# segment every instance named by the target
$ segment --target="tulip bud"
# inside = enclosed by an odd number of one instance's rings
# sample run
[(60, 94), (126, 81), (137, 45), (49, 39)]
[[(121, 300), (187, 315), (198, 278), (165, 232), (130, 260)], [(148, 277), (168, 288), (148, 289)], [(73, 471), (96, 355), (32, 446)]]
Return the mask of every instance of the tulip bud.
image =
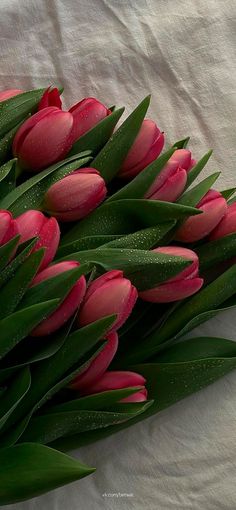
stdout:
[(19, 233), (16, 221), (13, 219), (12, 215), (9, 211), (5, 210), (0, 210), (0, 246), (4, 245)]
[(190, 296), (198, 291), (203, 286), (203, 279), (198, 277), (199, 265), (198, 256), (191, 250), (185, 248), (172, 246), (168, 246), (155, 249), (153, 251), (166, 254), (172, 256), (179, 256), (192, 261), (192, 264), (187, 267), (177, 275), (151, 289), (140, 292), (139, 297), (145, 301), (156, 303), (164, 303), (178, 301)]
[(156, 124), (151, 120), (145, 119), (142, 124), (141, 128), (134, 142), (125, 159), (119, 172), (119, 176), (123, 178), (131, 179), (137, 175), (142, 170), (152, 162), (158, 157), (163, 147), (164, 143), (164, 134), (160, 132), (160, 131)]
[(47, 107), (54, 106), (60, 109), (62, 108), (62, 103), (60, 98), (60, 94), (59, 89), (55, 87), (56, 88), (49, 87), (44, 93), (39, 103), (38, 107), (38, 111), (39, 111)]
[(128, 279), (124, 278), (122, 271), (113, 270), (106, 273), (92, 282), (88, 289), (78, 317), (79, 324), (82, 326), (86, 325), (104, 317), (115, 314), (117, 317), (110, 331), (114, 331), (120, 328), (128, 318), (134, 306), (137, 299), (137, 290)]
[(98, 123), (112, 112), (108, 109), (100, 102), (96, 99), (91, 97), (92, 98), (86, 98), (77, 103), (71, 107), (69, 111), (73, 116), (74, 121), (73, 126), (73, 143), (77, 140), (84, 134), (91, 129)]
[(7, 90), (0, 92), (0, 102), (4, 101), (11, 98), (24, 92), (23, 90), (19, 89), (10, 89), (8, 90)]
[(146, 194), (145, 197), (146, 198), (154, 200), (160, 200), (164, 201), (173, 202), (181, 195), (185, 187), (187, 180), (187, 174), (186, 170), (180, 167), (176, 161), (171, 161), (169, 160), (165, 166), (162, 171), (156, 178)]
[(146, 388), (145, 388), (133, 394), (120, 400), (120, 402), (126, 403), (135, 402), (139, 402), (146, 401), (148, 396), (148, 392), (147, 392)]
[(209, 237), (209, 240), (215, 240), (221, 238), (230, 234), (236, 233), (236, 203), (233, 203), (227, 207), (226, 213), (220, 222), (216, 227), (211, 233)]
[(70, 386), (71, 389), (78, 390), (81, 394), (88, 388), (96, 382), (105, 372), (109, 366), (116, 353), (118, 346), (118, 336), (116, 332), (114, 332), (107, 335), (107, 343), (102, 350), (91, 363), (88, 368), (74, 379)]
[(194, 242), (199, 240), (203, 238), (209, 234), (218, 224), (225, 214), (227, 209), (227, 203), (221, 194), (217, 191), (212, 189), (213, 190), (208, 191), (201, 201), (197, 204), (196, 208), (202, 211), (203, 213), (196, 216), (192, 216), (187, 219), (180, 228), (177, 233), (175, 238), (179, 241), (184, 242)]
[[(128, 388), (139, 386), (144, 386), (147, 380), (141, 375), (137, 373), (129, 371), (106, 371), (99, 380), (92, 385), (87, 388), (84, 394), (92, 394), (107, 391), (119, 389)], [(134, 401), (140, 401), (140, 391), (145, 390), (145, 388), (141, 388), (137, 393), (132, 395), (133, 399), (128, 401), (136, 402)], [(137, 400), (133, 400), (135, 399), (134, 395), (137, 395), (138, 393)], [(122, 399), (123, 402), (128, 400)], [(144, 395), (147, 397), (146, 391)]]
[(100, 204), (104, 200), (107, 191), (104, 179), (100, 175), (98, 171), (92, 168), (84, 168), (74, 172), (52, 185), (48, 190), (45, 196), (44, 202), (46, 210), (61, 221), (65, 222), (78, 220), (86, 216)]
[(196, 163), (196, 159), (192, 159), (191, 151), (186, 149), (177, 149), (173, 154), (169, 160), (169, 161), (178, 163), (178, 166), (184, 169), (188, 172)]
[[(44, 336), (53, 333), (68, 321), (79, 307), (86, 291), (86, 281), (84, 276), (81, 276), (70, 291), (63, 302), (60, 305), (56, 311), (51, 314), (51, 315), (35, 328), (31, 334), (33, 336)], [(69, 271), (78, 267), (80, 263), (73, 261), (65, 261), (50, 266), (37, 274), (33, 281), (31, 286), (36, 286), (42, 282), (54, 277), (66, 271)]]
[(55, 107), (51, 106), (41, 110), (25, 121), (18, 130), (13, 142), (13, 153), (19, 160), (21, 166), (27, 170), (36, 172), (64, 158), (72, 145), (72, 139), (73, 117), (69, 112), (65, 112)]
[(40, 268), (41, 270), (48, 266), (48, 265), (53, 259), (55, 255), (59, 244), (60, 238), (60, 231), (58, 223), (56, 219), (52, 217), (48, 219), (44, 214), (39, 211), (33, 210), (29, 210), (16, 218), (16, 222), (18, 230), (21, 236), (21, 243), (25, 242), (34, 237), (38, 237), (39, 239), (35, 245), (32, 251), (33, 252), (43, 247), (45, 250), (44, 256), (42, 260)]

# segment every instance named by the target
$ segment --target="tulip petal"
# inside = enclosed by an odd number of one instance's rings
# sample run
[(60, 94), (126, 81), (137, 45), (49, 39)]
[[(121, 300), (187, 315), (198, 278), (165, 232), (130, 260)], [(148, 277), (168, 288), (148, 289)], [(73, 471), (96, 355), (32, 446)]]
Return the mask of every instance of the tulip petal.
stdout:
[(202, 212), (202, 214), (197, 216), (188, 218), (177, 232), (176, 239), (183, 242), (194, 242), (199, 240), (203, 238), (209, 234), (216, 226), (220, 221), (226, 212), (227, 208), (227, 204), (224, 198), (220, 197), (209, 201), (205, 203), (199, 208)]
[(147, 380), (141, 375), (134, 372), (128, 371), (106, 371), (103, 375), (95, 384), (87, 388), (86, 394), (91, 394), (100, 392), (105, 391), (125, 388), (127, 387), (144, 386)]
[(198, 291), (202, 287), (203, 283), (203, 278), (193, 278), (191, 279), (184, 279), (180, 281), (166, 283), (155, 288), (145, 291), (139, 293), (139, 296), (145, 301), (156, 303), (165, 303), (172, 302), (187, 298)]

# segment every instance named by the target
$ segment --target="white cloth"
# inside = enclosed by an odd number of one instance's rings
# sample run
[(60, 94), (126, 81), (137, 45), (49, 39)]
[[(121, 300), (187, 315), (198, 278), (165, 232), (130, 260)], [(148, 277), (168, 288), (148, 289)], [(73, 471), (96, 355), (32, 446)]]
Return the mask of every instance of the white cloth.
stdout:
[[(152, 102), (149, 114), (167, 134), (168, 140), (173, 142), (190, 134), (194, 156), (199, 157), (212, 147), (214, 154), (208, 166), (208, 173), (222, 169), (218, 189), (235, 186), (236, 59), (235, 44), (236, 4), (233, 0), (10, 0), (0, 0), (1, 47), (0, 88), (29, 88), (59, 83), (65, 86), (65, 102), (67, 106), (85, 96), (96, 96), (107, 104), (127, 105), (128, 113), (147, 93), (152, 92)], [(235, 479), (236, 433), (236, 373), (232, 373), (216, 383), (150, 419), (101, 442), (82, 449), (74, 454), (81, 460), (97, 468), (97, 472), (88, 478), (28, 502), (10, 506), (10, 510), (75, 510), (82, 508), (112, 510), (123, 509), (178, 510), (234, 510), (236, 497)], [(201, 333), (235, 338), (236, 324), (233, 311), (222, 315), (197, 330)], [(126, 493), (134, 496), (105, 497), (104, 493)]]

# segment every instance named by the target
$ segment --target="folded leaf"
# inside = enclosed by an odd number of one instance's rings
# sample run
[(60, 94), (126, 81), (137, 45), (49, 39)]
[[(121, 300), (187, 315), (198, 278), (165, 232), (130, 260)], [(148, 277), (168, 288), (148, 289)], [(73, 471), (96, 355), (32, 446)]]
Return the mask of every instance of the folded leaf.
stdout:
[(118, 129), (111, 137), (103, 148), (92, 162), (92, 166), (97, 169), (106, 181), (110, 182), (118, 172), (130, 149), (140, 129), (150, 102), (150, 95), (144, 99)]
[[(2, 166), (0, 168), (0, 200), (7, 195), (11, 191), (15, 188), (16, 180), (16, 170), (15, 172), (16, 164), (17, 159), (13, 159)], [(1, 140), (0, 143), (1, 145)]]
[[(17, 235), (5, 244), (1, 246), (0, 247), (0, 271), (2, 271), (5, 267), (13, 255), (15, 251), (17, 245), (21, 236)], [(1, 281), (1, 277), (2, 275), (0, 273), (0, 283)]]
[(66, 484), (84, 477), (94, 472), (94, 468), (90, 468), (80, 463), (76, 460), (48, 447), (38, 444), (27, 443), (0, 450), (0, 504), (5, 505), (25, 500), (39, 495)]
[(207, 163), (212, 154), (213, 151), (211, 150), (205, 154), (187, 174), (187, 183), (186, 188), (190, 186), (199, 175)]
[(0, 138), (2, 137), (11, 130), (19, 123), (22, 122), (29, 113), (34, 113), (41, 98), (45, 90), (46, 89), (36, 89), (17, 95), (6, 100), (0, 103)]
[(220, 192), (223, 197), (228, 201), (232, 196), (233, 195), (235, 194), (236, 190), (236, 188), (229, 188), (231, 189), (227, 189)]
[(209, 176), (202, 181), (193, 188), (188, 191), (187, 191), (178, 199), (178, 203), (181, 204), (185, 204), (183, 205), (195, 207), (210, 189), (220, 175), (220, 171)]
[(30, 370), (26, 367), (21, 370), (11, 382), (6, 391), (0, 399), (0, 429), (5, 424), (7, 420), (14, 410), (19, 404), (29, 389), (31, 381)]
[(11, 253), (14, 253), (15, 247), (17, 246), (20, 236), (17, 236), (8, 243), (0, 248), (0, 287), (6, 283), (10, 278), (12, 278), (18, 268), (26, 259), (29, 255), (32, 249), (37, 242), (37, 238), (30, 239), (30, 240), (20, 246), (19, 251), (12, 261), (6, 266), (4, 270), (1, 270), (1, 266), (5, 258), (5, 265), (8, 260), (8, 254), (9, 254), (8, 250), (11, 246)]
[(88, 236), (99, 235), (122, 235), (129, 234), (148, 227), (155, 226), (161, 223), (173, 220), (183, 219), (190, 216), (202, 213), (197, 209), (183, 205), (159, 201), (140, 199), (128, 199), (126, 200), (119, 200), (112, 202), (106, 202), (83, 220), (77, 223), (63, 238), (61, 244), (64, 245)]
[(174, 143), (173, 146), (176, 149), (185, 149), (187, 146), (189, 142), (190, 138), (191, 137), (187, 137), (187, 138), (180, 140)]

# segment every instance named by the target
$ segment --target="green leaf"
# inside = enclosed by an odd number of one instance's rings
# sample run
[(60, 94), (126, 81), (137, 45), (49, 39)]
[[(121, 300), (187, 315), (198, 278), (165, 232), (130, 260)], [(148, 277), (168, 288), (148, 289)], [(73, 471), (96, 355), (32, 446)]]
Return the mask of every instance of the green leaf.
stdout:
[(227, 189), (220, 192), (223, 197), (228, 201), (232, 196), (233, 195), (235, 194), (236, 190), (236, 188), (229, 188), (231, 189)]
[(0, 206), (2, 208), (10, 210), (14, 216), (17, 216), (29, 209), (41, 209), (44, 196), (47, 190), (51, 185), (90, 161), (90, 158), (86, 157), (86, 153), (81, 153), (59, 162), (42, 171), (30, 178), (20, 185), (10, 193), (1, 201)]
[(139, 290), (149, 289), (153, 287), (157, 284), (170, 278), (178, 273), (186, 267), (189, 263), (185, 258), (185, 260), (180, 257), (171, 257), (171, 262), (169, 256), (165, 254), (152, 251), (128, 249), (120, 249), (116, 248), (112, 249), (103, 249), (91, 250), (79, 252), (67, 257), (82, 263), (86, 261), (101, 267), (106, 271), (113, 269), (123, 270), (126, 277), (127, 276)]
[(93, 249), (97, 248), (121, 237), (120, 235), (104, 235), (98, 236), (100, 235), (93, 235), (95, 236), (85, 237), (59, 247), (56, 256), (57, 259), (78, 251)]
[(8, 448), (2, 449), (0, 453), (0, 504), (5, 505), (22, 501), (39, 495), (66, 484), (84, 477), (94, 472), (94, 469), (81, 464), (76, 460), (57, 451), (39, 444), (25, 443)]
[[(35, 245), (37, 241), (37, 238), (33, 238), (28, 241), (20, 246), (24, 246), (17, 256), (5, 267), (5, 269), (0, 272), (0, 287), (6, 283), (10, 278), (12, 278), (18, 268), (26, 259), (29, 255), (32, 249)], [(19, 240), (19, 235), (13, 239), (6, 245), (0, 247), (0, 268), (3, 261), (4, 257), (1, 253), (1, 249), (8, 246), (11, 242), (13, 247), (12, 252), (13, 253), (17, 244)], [(5, 260), (8, 261), (7, 254), (7, 249), (6, 251), (6, 256)]]
[(74, 144), (69, 154), (69, 156), (77, 154), (82, 151), (89, 150), (95, 155), (102, 149), (109, 139), (112, 134), (115, 127), (118, 121), (124, 112), (124, 108), (121, 108), (114, 111), (108, 116), (101, 121), (77, 140)]
[(42, 302), (48, 301), (57, 298), (59, 303), (63, 301), (79, 278), (83, 275), (87, 273), (91, 270), (89, 264), (84, 264), (79, 267), (64, 272), (57, 275), (29, 288), (20, 304), (18, 308), (22, 309), (33, 305)]
[(196, 251), (199, 257), (201, 272), (211, 268), (216, 265), (222, 262), (230, 259), (236, 256), (236, 234), (234, 233), (226, 236), (222, 238), (212, 241), (206, 243), (196, 248)]
[(0, 359), (2, 358), (33, 330), (35, 326), (44, 319), (56, 308), (59, 300), (55, 299), (50, 301), (38, 304), (35, 305), (16, 312), (0, 321), (1, 340), (0, 347)]
[(159, 175), (169, 159), (174, 153), (174, 149), (170, 149), (149, 165), (141, 172), (130, 182), (124, 186), (114, 194), (107, 199), (106, 203), (117, 200), (126, 199), (131, 199), (144, 198), (145, 195), (158, 175)]
[(33, 253), (26, 259), (26, 260), (19, 268), (16, 272), (13, 278), (9, 280), (1, 290), (0, 293), (1, 308), (0, 309), (0, 320), (9, 315), (15, 310), (26, 292), (28, 287), (36, 274), (41, 262), (44, 252), (43, 248)]
[[(234, 265), (215, 280), (192, 297), (186, 300), (175, 309), (163, 326), (145, 339), (145, 344), (137, 346), (136, 352), (126, 352), (126, 363), (134, 363), (147, 360), (158, 352), (160, 345), (169, 340), (173, 341), (179, 336), (180, 330), (182, 335), (191, 329), (188, 324), (192, 322), (194, 327), (203, 322), (201, 314), (208, 312), (216, 314), (217, 308), (236, 293), (236, 265)], [(207, 313), (204, 320), (210, 318)]]
[(150, 103), (150, 95), (144, 99), (118, 129), (111, 137), (103, 148), (92, 162), (92, 166), (98, 170), (107, 183), (112, 180), (118, 172), (140, 130), (141, 126)]
[(38, 89), (36, 90), (32, 90), (18, 95), (1, 102), (0, 107), (0, 138), (2, 137), (11, 130), (19, 123), (22, 122), (29, 113), (34, 113), (41, 98), (45, 90), (46, 89)]
[(142, 414), (133, 418), (127, 422), (122, 424), (104, 429), (81, 433), (73, 436), (61, 439), (56, 442), (56, 446), (62, 450), (77, 448), (94, 442), (126, 428), (157, 413), (193, 393), (212, 383), (236, 367), (236, 347), (235, 343), (224, 339), (212, 339), (206, 338), (201, 340), (197, 339), (188, 340), (188, 342), (192, 342), (192, 346), (187, 347), (187, 341), (177, 344), (164, 353), (160, 355), (160, 362), (130, 366), (129, 369), (141, 374), (147, 379), (148, 398), (154, 399), (154, 403)]
[(165, 237), (169, 231), (173, 229), (175, 223), (174, 221), (160, 224), (154, 227), (147, 228), (125, 236), (119, 237), (118, 235), (118, 239), (112, 240), (99, 247), (98, 249), (111, 248), (129, 248), (136, 249), (149, 250), (154, 247), (158, 245), (163, 244), (161, 242)]
[(16, 174), (15, 170), (16, 164), (16, 159), (14, 159), (1, 166), (0, 169), (0, 200), (14, 189), (16, 182)]
[(27, 116), (22, 120), (24, 121), (20, 122), (1, 138), (0, 139), (0, 164), (4, 163), (12, 157), (12, 144), (17, 131), (22, 124), (28, 118)]
[(94, 235), (123, 235), (132, 233), (145, 228), (151, 227), (170, 220), (182, 219), (192, 215), (202, 213), (199, 210), (183, 205), (160, 201), (139, 199), (129, 199), (110, 202), (106, 202), (83, 220), (77, 223), (63, 238), (61, 243), (62, 245), (70, 243), (83, 237)]
[[(80, 366), (77, 366), (79, 362), (83, 363), (83, 359), (96, 345), (104, 337), (114, 320), (114, 316), (110, 317), (106, 317), (72, 333), (69, 336), (62, 346), (55, 354), (55, 355), (36, 364), (32, 373), (32, 381), (30, 390), (21, 405), (20, 409), (16, 409), (11, 418), (11, 425), (24, 418), (29, 413), (40, 406), (62, 387), (67, 385), (70, 380), (79, 372)], [(104, 345), (101, 342), (101, 347)]]
[[(20, 238), (19, 234), (5, 244), (0, 247), (0, 271), (2, 271), (5, 267), (13, 255)], [(0, 275), (0, 283), (1, 281), (1, 273)]]
[[(65, 403), (55, 405), (47, 408), (47, 413), (62, 412), (84, 410), (100, 410), (113, 405), (120, 401), (120, 400), (129, 396), (139, 391), (143, 386), (138, 386), (136, 387), (132, 387), (115, 390), (105, 391), (100, 393), (94, 394), (64, 402)], [(72, 389), (71, 391), (72, 395), (73, 393)]]
[(22, 436), (21, 441), (26, 442), (32, 442), (30, 441), (46, 444), (53, 442), (61, 437), (84, 432), (88, 430), (98, 429), (124, 422), (145, 411), (149, 404), (141, 402), (137, 407), (136, 412), (133, 412), (132, 408), (128, 411), (126, 406), (123, 412), (107, 411), (81, 410), (71, 411), (56, 413), (46, 414), (39, 416), (35, 416), (30, 422), (27, 428)]
[(7, 420), (14, 410), (19, 404), (29, 389), (31, 382), (31, 378), (29, 369), (27, 367), (22, 369), (10, 383), (7, 390), (0, 399), (0, 429), (5, 424)]
[(203, 156), (196, 164), (187, 174), (187, 183), (186, 188), (190, 186), (199, 175), (207, 163), (212, 154), (213, 151), (211, 150)]
[(173, 144), (173, 148), (178, 149), (185, 149), (187, 146), (189, 142), (190, 138), (191, 137), (188, 137), (184, 139), (178, 141)]
[(219, 176), (221, 172), (217, 172), (209, 176), (202, 181), (193, 188), (186, 192), (178, 199), (178, 203), (193, 207), (197, 205), (207, 192), (208, 192)]

